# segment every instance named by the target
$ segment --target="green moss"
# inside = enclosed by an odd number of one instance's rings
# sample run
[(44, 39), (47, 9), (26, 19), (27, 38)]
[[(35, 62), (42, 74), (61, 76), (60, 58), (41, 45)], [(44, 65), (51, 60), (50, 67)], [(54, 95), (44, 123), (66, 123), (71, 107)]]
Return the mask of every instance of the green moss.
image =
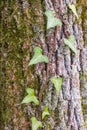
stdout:
[(87, 75), (80, 75), (80, 79), (85, 81), (86, 83), (87, 81)]
[[(25, 60), (26, 58), (31, 56), (29, 51), (31, 47), (32, 44), (34, 44), (34, 40), (39, 38), (37, 33), (39, 29), (40, 33), (41, 32), (45, 29), (44, 28), (43, 14), (40, 14), (42, 9), (40, 1), (36, 0), (29, 0), (29, 4), (31, 5), (31, 8), (29, 7), (25, 9), (24, 10), (22, 6), (18, 1), (12, 0), (8, 0), (10, 1), (0, 1), (1, 2), (0, 6), (1, 14), (1, 22), (0, 31), (1, 37), (0, 35), (1, 42), (3, 46), (2, 51), (2, 61), (4, 60), (5, 65), (6, 77), (4, 75), (5, 79), (5, 80), (4, 84), (1, 78), (0, 80), (0, 83), (3, 84), (3, 88), (1, 88), (0, 98), (1, 96), (0, 105), (0, 116), (1, 114), (0, 121), (2, 126), (4, 126), (4, 123), (11, 124), (10, 119), (12, 118), (13, 114), (16, 114), (14, 110), (16, 104), (20, 104), (23, 98), (26, 86), (27, 87), (31, 87), (37, 89), (38, 89), (38, 81), (37, 77), (34, 73), (34, 67), (27, 67), (27, 69), (24, 68), (27, 66), (25, 65), (29, 63)], [(28, 48), (27, 49), (23, 49), (24, 44), (27, 40), (28, 44)], [(8, 53), (7, 54), (7, 58), (4, 58), (3, 55), (4, 52)], [(23, 109), (25, 108), (20, 108), (21, 113), (20, 116), (23, 115)], [(6, 41), (8, 45), (9, 46), (5, 48), (4, 45)], [(26, 61), (26, 64), (24, 64), (24, 61)], [(19, 117), (18, 117), (16, 118), (21, 118)], [(1, 65), (2, 67), (2, 62)]]
[(6, 110), (2, 112), (2, 118), (3, 122), (9, 123), (7, 122), (9, 121), (11, 114), (10, 109), (11, 108), (7, 109)]
[(87, 100), (87, 96), (86, 96), (82, 99)]
[[(0, 93), (0, 98), (1, 96), (0, 100), (1, 98), (0, 103), (0, 121), (5, 123), (6, 122), (7, 123), (9, 121), (11, 113), (11, 111), (7, 100), (6, 102), (3, 101), (6, 100), (4, 96), (5, 92), (2, 96), (3, 91), (3, 89)], [(9, 95), (9, 94), (8, 93), (8, 95)], [(7, 97), (7, 96), (6, 95), (6, 97)], [(3, 99), (4, 99), (5, 100), (3, 100)]]
[(86, 109), (87, 112), (87, 104), (83, 104), (83, 109)]

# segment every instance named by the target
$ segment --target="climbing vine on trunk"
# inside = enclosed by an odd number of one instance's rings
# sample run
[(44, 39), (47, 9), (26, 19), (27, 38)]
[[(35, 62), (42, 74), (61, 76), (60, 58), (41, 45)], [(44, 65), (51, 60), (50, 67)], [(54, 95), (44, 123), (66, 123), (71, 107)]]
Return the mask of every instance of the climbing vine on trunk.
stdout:
[(87, 104), (86, 102), (87, 96), (87, 47), (86, 39), (87, 21), (86, 23), (87, 13), (86, 9), (87, 7), (87, 2), (84, 0), (82, 1), (78, 0), (10, 0), (6, 1), (2, 0), (0, 2), (0, 11), (1, 23), (0, 30), (1, 34), (0, 39), (0, 71), (1, 69), (0, 78), (0, 85), (1, 89), (0, 94), (0, 116), (0, 125), (2, 130), (26, 130), (30, 129), (35, 130), (39, 128), (45, 130), (85, 130), (87, 125), (87, 110), (86, 112)]

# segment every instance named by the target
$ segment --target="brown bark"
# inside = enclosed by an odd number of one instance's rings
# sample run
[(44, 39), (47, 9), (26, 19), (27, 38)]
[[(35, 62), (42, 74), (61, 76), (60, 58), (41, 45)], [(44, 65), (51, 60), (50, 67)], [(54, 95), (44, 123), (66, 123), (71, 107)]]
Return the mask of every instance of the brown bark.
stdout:
[[(39, 121), (40, 120), (43, 122), (43, 130), (86, 130), (87, 116), (87, 71), (87, 45), (86, 41), (87, 37), (86, 31), (87, 29), (87, 25), (86, 21), (87, 15), (86, 6), (81, 1), (71, 0), (47, 0), (43, 1), (39, 0), (16, 0), (12, 1), (8, 0), (9, 1), (1, 1), (0, 7), (1, 13), (0, 15), (1, 19), (1, 24), (0, 29), (1, 33), (0, 53), (0, 67), (1, 71), (0, 78), (0, 85), (1, 89), (0, 96), (1, 97), (0, 102), (0, 122), (1, 130), (26, 130), (31, 129), (31, 125), (30, 118), (35, 115)], [(33, 54), (33, 49), (36, 45), (42, 48), (45, 55), (47, 55), (49, 59), (49, 64), (41, 63), (37, 64), (37, 65), (29, 67), (29, 62)], [(63, 24), (61, 28), (58, 26), (46, 31), (46, 19), (44, 15), (44, 11), (48, 9), (55, 11), (57, 18), (60, 18)], [(22, 105), (20, 104), (22, 100), (25, 95), (25, 88), (30, 87), (35, 89), (36, 94), (40, 100), (40, 104), (37, 108), (34, 104)], [(75, 45), (79, 53), (76, 56), (64, 43), (64, 39), (72, 34), (74, 35), (76, 40)], [(59, 95), (57, 93), (50, 81), (51, 76), (62, 77), (63, 81), (62, 89)], [(72, 12), (67, 5), (72, 3), (77, 5), (79, 19), (77, 20), (75, 16)], [(50, 111), (50, 116), (46, 118), (42, 121), (41, 118), (41, 114), (44, 106), (48, 106)]]

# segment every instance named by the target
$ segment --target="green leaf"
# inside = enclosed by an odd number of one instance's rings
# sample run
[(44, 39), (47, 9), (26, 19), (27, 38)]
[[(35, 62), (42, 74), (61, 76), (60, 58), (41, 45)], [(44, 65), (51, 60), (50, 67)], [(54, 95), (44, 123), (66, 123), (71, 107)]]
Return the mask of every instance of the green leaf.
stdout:
[(26, 90), (28, 94), (29, 95), (25, 96), (22, 102), (23, 103), (29, 103), (33, 102), (34, 104), (39, 105), (39, 102), (37, 98), (34, 93), (34, 89), (28, 88)]
[(69, 8), (70, 8), (77, 18), (78, 18), (78, 16), (75, 5), (73, 4), (69, 4)]
[(36, 64), (42, 62), (48, 63), (48, 57), (47, 56), (39, 55), (37, 56), (33, 56), (33, 57), (30, 62), (29, 65)]
[(57, 18), (54, 17), (54, 13), (55, 15), (54, 11), (48, 10), (45, 12), (45, 14), (47, 17), (47, 29), (49, 29), (58, 25), (59, 26), (63, 25), (62, 24), (61, 20)]
[(55, 77), (53, 77), (50, 79), (52, 83), (53, 83), (55, 88), (56, 88), (57, 93), (59, 94), (60, 91), (62, 86), (62, 78), (61, 77), (57, 78)]
[(32, 101), (33, 102), (35, 103), (33, 104), (39, 105), (39, 102), (36, 96), (31, 97), (33, 98)]
[(34, 53), (37, 54), (42, 54), (42, 49), (41, 48), (36, 46), (34, 49)]
[(32, 130), (37, 130), (39, 127), (42, 128), (42, 122), (37, 120), (35, 117), (33, 117), (31, 118), (32, 126)]
[(32, 96), (31, 98), (28, 94), (27, 96), (25, 96), (22, 102), (23, 103), (28, 103), (32, 102)]
[(44, 110), (42, 114), (42, 120), (43, 118), (44, 120), (45, 116), (50, 115), (48, 108), (48, 107), (47, 105), (44, 109)]
[(64, 38), (64, 43), (68, 46), (69, 46), (70, 49), (76, 54), (77, 54), (77, 50), (74, 44), (75, 40), (75, 38), (72, 34), (71, 37), (70, 35), (68, 39)]
[(29, 103), (33, 102), (34, 104), (39, 105), (39, 102), (36, 96), (32, 96), (28, 95), (23, 99), (22, 103)]
[(34, 95), (34, 89), (30, 88), (26, 88), (26, 93), (27, 91), (28, 95)]
[(47, 56), (43, 55), (42, 54), (42, 49), (39, 47), (35, 47), (34, 50), (34, 55), (32, 59), (30, 61), (29, 65), (36, 64), (42, 62), (48, 63), (48, 61), (49, 61)]

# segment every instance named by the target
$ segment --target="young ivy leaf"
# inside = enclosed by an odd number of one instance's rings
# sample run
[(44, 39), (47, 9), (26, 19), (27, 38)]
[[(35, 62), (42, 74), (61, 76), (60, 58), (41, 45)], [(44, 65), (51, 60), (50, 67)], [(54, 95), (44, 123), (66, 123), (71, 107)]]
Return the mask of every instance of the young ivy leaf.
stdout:
[(48, 61), (49, 61), (47, 56), (43, 55), (42, 54), (42, 49), (39, 47), (35, 47), (34, 50), (34, 55), (32, 59), (30, 61), (29, 65), (37, 64), (38, 63), (43, 62), (48, 63)]
[(50, 115), (48, 108), (48, 106), (45, 106), (44, 110), (42, 114), (42, 119), (46, 118), (45, 117), (45, 116)]
[(39, 105), (39, 102), (36, 96), (31, 96), (27, 95), (23, 100), (22, 103), (28, 103), (32, 102), (37, 105)]
[(51, 80), (51, 83), (53, 83), (55, 88), (56, 88), (57, 93), (59, 94), (60, 91), (62, 86), (62, 78), (61, 77), (57, 78), (55, 77), (53, 77), (49, 80)]
[(48, 10), (45, 12), (45, 14), (47, 17), (47, 29), (49, 29), (58, 25), (59, 26), (63, 25), (62, 24), (61, 20), (57, 18), (54, 17), (54, 13), (55, 15), (54, 11)]
[(28, 94), (29, 95), (25, 96), (22, 102), (23, 103), (28, 103), (32, 102), (37, 105), (39, 105), (39, 102), (37, 98), (34, 93), (34, 90), (30, 88), (27, 88), (26, 90)]
[(69, 46), (72, 51), (76, 54), (77, 54), (77, 50), (74, 44), (75, 41), (75, 37), (72, 35), (70, 35), (68, 39), (64, 38), (64, 43), (68, 46)]
[(75, 5), (73, 4), (69, 4), (69, 8), (70, 8), (77, 18), (78, 18), (78, 16)]
[(28, 95), (34, 95), (34, 89), (30, 88), (26, 88), (26, 93), (27, 91)]
[(37, 120), (35, 117), (33, 117), (31, 118), (32, 126), (32, 130), (37, 130), (39, 127), (42, 128), (42, 122)]

